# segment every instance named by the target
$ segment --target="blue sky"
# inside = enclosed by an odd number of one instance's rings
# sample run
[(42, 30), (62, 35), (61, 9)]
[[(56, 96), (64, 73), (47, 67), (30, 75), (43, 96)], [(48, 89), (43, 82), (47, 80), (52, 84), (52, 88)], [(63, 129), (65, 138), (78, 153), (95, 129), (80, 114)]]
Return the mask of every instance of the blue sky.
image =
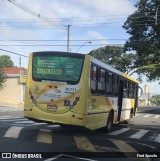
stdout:
[[(115, 44), (119, 45), (123, 45), (129, 36), (126, 32), (122, 27), (127, 17), (135, 11), (134, 5), (138, 0), (29, 0), (25, 1), (19, 0), (12, 0), (13, 4), (7, 0), (0, 0), (0, 49), (8, 50), (14, 52), (28, 56), (30, 52), (35, 51), (67, 51), (67, 31), (65, 26), (69, 24), (72, 25), (70, 29), (70, 51), (73, 52), (77, 51), (85, 54), (89, 52), (94, 49), (108, 45)], [(158, 83), (156, 82), (147, 84), (150, 86), (150, 90), (153, 94), (160, 92)], [(19, 66), (19, 56), (18, 56), (0, 51), (1, 55), (4, 54), (10, 55), (16, 66)], [(27, 68), (28, 62), (28, 58), (21, 57), (22, 62), (22, 66)], [(144, 83), (141, 85), (142, 87), (147, 83), (145, 78), (143, 76)], [(41, 41), (43, 40), (55, 40), (53, 41)], [(40, 41), (30, 41), (32, 40), (42, 40)], [(21, 41), (23, 40), (30, 40), (28, 41)], [(40, 18), (37, 18), (38, 14)], [(51, 45), (49, 46), (43, 46), (45, 45)], [(33, 14), (27, 13), (29, 12)], [(89, 40), (91, 43), (89, 44)], [(20, 9), (23, 8), (24, 10)], [(35, 16), (31, 15), (34, 14)]]

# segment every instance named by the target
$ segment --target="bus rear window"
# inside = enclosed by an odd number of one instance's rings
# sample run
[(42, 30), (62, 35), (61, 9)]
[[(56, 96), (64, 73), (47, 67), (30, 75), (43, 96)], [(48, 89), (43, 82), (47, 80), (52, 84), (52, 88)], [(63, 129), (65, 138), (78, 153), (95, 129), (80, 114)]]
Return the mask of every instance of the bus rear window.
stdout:
[(34, 81), (46, 81), (44, 80), (53, 81), (57, 81), (69, 83), (73, 84), (78, 83), (78, 82), (80, 79), (83, 63), (84, 58), (75, 57), (67, 56), (68, 57), (64, 56), (44, 55), (35, 55), (37, 54), (33, 55), (32, 73), (32, 77)]

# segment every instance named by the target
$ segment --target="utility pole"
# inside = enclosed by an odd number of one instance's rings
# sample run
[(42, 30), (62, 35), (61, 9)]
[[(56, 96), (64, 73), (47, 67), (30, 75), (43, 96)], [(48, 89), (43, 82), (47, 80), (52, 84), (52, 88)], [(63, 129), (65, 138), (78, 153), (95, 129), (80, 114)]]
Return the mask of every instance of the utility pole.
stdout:
[(67, 32), (68, 30), (67, 37), (67, 52), (69, 52), (70, 44), (70, 27), (73, 26), (69, 24), (65, 27), (67, 27)]
[(19, 57), (19, 61), (20, 67), (21, 69), (21, 57)]

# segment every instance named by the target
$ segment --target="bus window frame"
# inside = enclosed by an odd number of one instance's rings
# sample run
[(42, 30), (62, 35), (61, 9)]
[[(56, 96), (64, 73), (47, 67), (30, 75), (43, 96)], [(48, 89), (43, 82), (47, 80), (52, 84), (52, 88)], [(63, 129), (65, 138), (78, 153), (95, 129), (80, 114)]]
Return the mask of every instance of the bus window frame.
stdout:
[[(97, 89), (98, 83), (97, 85), (98, 73), (98, 65), (96, 65), (96, 64), (91, 62), (90, 68), (90, 86), (91, 94), (93, 95), (97, 95)], [(95, 71), (91, 69), (95, 69), (93, 68), (96, 67), (96, 77), (95, 78), (97, 79), (93, 79), (93, 71)], [(95, 90), (91, 88), (93, 87), (91, 85), (92, 85), (92, 81), (96, 82), (95, 83)]]
[[(84, 66), (85, 59), (85, 55), (81, 54), (79, 54), (67, 53), (67, 54), (63, 52), (34, 52), (32, 56), (32, 79), (33, 81), (42, 82), (43, 80), (46, 81), (50, 81), (61, 82), (65, 82), (70, 85), (75, 85), (79, 83), (82, 75), (82, 73)], [(64, 81), (49, 79), (44, 79), (34, 78), (33, 73), (33, 57), (35, 56), (45, 56), (43, 57), (50, 56), (61, 57), (65, 57), (78, 58), (83, 60), (82, 65), (81, 71), (79, 77), (77, 81)]]
[[(97, 85), (97, 94), (100, 95), (105, 95), (106, 87), (106, 70), (100, 66), (98, 66), (98, 78), (97, 82), (98, 80)], [(103, 89), (99, 89), (99, 84), (104, 85), (104, 88)], [(102, 71), (104, 71), (104, 77), (103, 75), (104, 81), (102, 81), (102, 78), (101, 80), (103, 73), (102, 75)]]

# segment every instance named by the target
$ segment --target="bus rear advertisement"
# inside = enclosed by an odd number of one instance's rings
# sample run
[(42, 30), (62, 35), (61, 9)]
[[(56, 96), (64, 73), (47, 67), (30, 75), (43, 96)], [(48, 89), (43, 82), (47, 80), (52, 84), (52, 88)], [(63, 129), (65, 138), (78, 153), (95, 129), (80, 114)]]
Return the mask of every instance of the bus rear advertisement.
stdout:
[(89, 55), (63, 52), (35, 52), (30, 54), (28, 69), (28, 74), (25, 95), (24, 116), (29, 119), (36, 121), (54, 123), (62, 125), (73, 125), (82, 126), (94, 130), (99, 128), (103, 128), (107, 131), (111, 130), (112, 125), (121, 121), (128, 120), (135, 114), (137, 106), (138, 82), (137, 80), (94, 58)]

